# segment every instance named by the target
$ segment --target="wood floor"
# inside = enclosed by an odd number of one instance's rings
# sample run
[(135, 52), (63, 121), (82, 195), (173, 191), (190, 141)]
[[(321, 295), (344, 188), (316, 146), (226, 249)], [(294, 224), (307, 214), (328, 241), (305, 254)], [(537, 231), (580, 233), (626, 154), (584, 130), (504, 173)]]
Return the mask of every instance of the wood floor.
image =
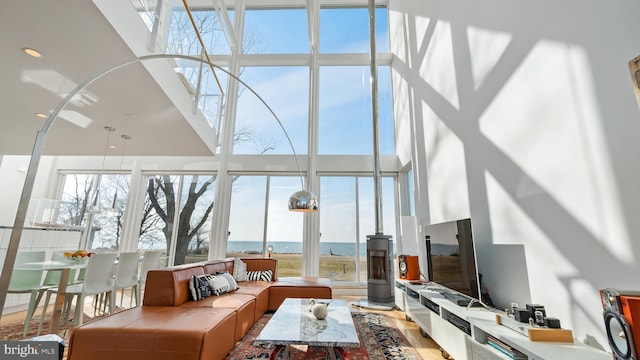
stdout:
[[(404, 335), (423, 358), (425, 360), (443, 360), (441, 354), (439, 345), (429, 338), (425, 338), (420, 334), (419, 327), (413, 322), (406, 320), (404, 312), (398, 310), (384, 311), (379, 311), (368, 309), (363, 309), (355, 307), (352, 307), (352, 311), (374, 312), (381, 313), (393, 319), (393, 320), (397, 327)], [(363, 297), (347, 296), (334, 296), (334, 298), (344, 299), (348, 301), (353, 301), (361, 299)], [(453, 358), (449, 358), (449, 360), (453, 360)]]
[[(352, 311), (373, 312), (382, 313), (388, 317), (392, 318), (398, 328), (405, 336), (421, 356), (426, 360), (443, 360), (440, 352), (440, 348), (434, 341), (429, 338), (425, 338), (421, 336), (418, 326), (413, 322), (406, 320), (404, 312), (398, 310), (384, 311), (379, 311), (352, 307)], [(0, 320), (0, 327), (4, 324), (16, 321), (24, 320), (25, 312), (16, 313), (3, 315)], [(348, 301), (353, 301), (361, 299), (363, 297), (349, 296), (333, 296), (336, 298), (344, 299)], [(125, 305), (129, 301), (125, 299)], [(37, 314), (42, 310), (37, 310)]]

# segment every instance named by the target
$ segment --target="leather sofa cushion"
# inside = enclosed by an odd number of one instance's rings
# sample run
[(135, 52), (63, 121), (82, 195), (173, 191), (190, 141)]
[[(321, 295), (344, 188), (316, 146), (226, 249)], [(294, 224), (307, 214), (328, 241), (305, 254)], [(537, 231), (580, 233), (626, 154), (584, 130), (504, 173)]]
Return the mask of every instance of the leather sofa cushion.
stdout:
[(256, 310), (255, 317), (256, 321), (261, 317), (268, 311), (269, 291), (270, 283), (266, 282), (254, 281), (238, 282), (239, 288), (235, 293), (242, 294), (246, 294), (255, 297), (256, 301)]
[(218, 296), (210, 296), (199, 301), (190, 301), (182, 305), (182, 307), (187, 308), (227, 308), (236, 309), (246, 305), (248, 303), (255, 301), (255, 297), (251, 296), (252, 295), (241, 294), (234, 292), (229, 293)]
[(271, 284), (269, 291), (269, 301), (268, 310), (275, 311), (287, 297), (296, 298), (305, 298), (332, 299), (331, 281), (327, 278), (303, 277), (284, 277)]
[(160, 360), (223, 359), (235, 344), (234, 331), (236, 323), (236, 310), (221, 308), (200, 308), (143, 306), (129, 309), (94, 322), (90, 322), (74, 329), (70, 338), (68, 360), (91, 360), (136, 360), (142, 358)]
[(236, 317), (235, 332), (234, 341), (239, 341), (255, 322), (255, 297), (250, 295), (240, 294), (233, 292), (218, 296), (211, 296), (196, 302), (188, 302), (181, 306), (183, 308), (226, 308), (231, 309), (237, 312)]
[(330, 279), (326, 278), (310, 277), (285, 277), (283, 278), (279, 278), (278, 281), (271, 284), (271, 287), (308, 287), (331, 287), (331, 283)]

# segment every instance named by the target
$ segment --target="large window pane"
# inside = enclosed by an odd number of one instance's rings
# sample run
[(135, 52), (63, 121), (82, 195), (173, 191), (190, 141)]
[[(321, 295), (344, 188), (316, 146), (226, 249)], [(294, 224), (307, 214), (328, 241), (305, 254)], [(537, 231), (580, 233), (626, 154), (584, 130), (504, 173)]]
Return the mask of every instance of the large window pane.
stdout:
[[(320, 53), (370, 53), (369, 30), (369, 21), (368, 8), (322, 8), (320, 14)], [(388, 17), (386, 8), (376, 8), (376, 44), (377, 52), (389, 52)]]
[(270, 177), (269, 198), (267, 229), (267, 244), (273, 247), (273, 257), (278, 259), (278, 277), (295, 276), (302, 276), (302, 252), (303, 220), (302, 214), (288, 210), (288, 202), (289, 198), (292, 194), (300, 189), (300, 177)]
[[(329, 277), (335, 282), (340, 281), (362, 285), (367, 283), (367, 269), (366, 246), (367, 236), (376, 234), (375, 217), (375, 206), (373, 177), (321, 177), (321, 201), (322, 207), (320, 221), (321, 238), (320, 243), (321, 256), (320, 261), (320, 276)], [(395, 220), (394, 179), (390, 177), (382, 177), (383, 234), (392, 236), (395, 245)]]
[(123, 221), (125, 214), (130, 175), (120, 174), (65, 174), (62, 194), (56, 222), (63, 225), (87, 226), (84, 248), (88, 250), (107, 251), (116, 251), (120, 248)]
[(389, 66), (378, 66), (378, 120), (379, 128), (378, 133), (380, 149), (379, 150), (381, 155), (393, 155), (396, 153), (395, 148), (395, 143), (393, 109), (391, 85), (391, 70)]
[(169, 254), (170, 246), (170, 242), (174, 228), (173, 224), (177, 195), (176, 193), (179, 180), (179, 176), (163, 175), (157, 175), (148, 177), (140, 230), (139, 235), (138, 248), (143, 250), (152, 249), (161, 249), (165, 254)]
[(214, 202), (215, 176), (211, 175), (184, 175), (183, 179), (181, 195), (181, 203), (177, 233), (174, 264), (190, 263), (207, 260), (210, 240), (211, 222), (211, 213)]
[(301, 214), (288, 211), (287, 203), (291, 194), (300, 189), (300, 177), (256, 176), (234, 176), (230, 211), (229, 228), (229, 236), (227, 246), (227, 256), (267, 256), (265, 251), (269, 245), (273, 248), (272, 257), (278, 259), (278, 276), (300, 276), (302, 272), (302, 234), (303, 218)]
[(56, 223), (63, 225), (85, 225), (87, 218), (87, 211), (92, 202), (92, 197), (95, 191), (98, 179), (98, 175), (94, 174), (66, 174), (64, 177), (64, 184), (58, 213)]
[[(328, 155), (366, 155), (373, 154), (373, 133), (372, 102), (370, 81), (371, 75), (370, 67), (364, 66), (325, 66), (320, 68), (319, 121), (319, 154)], [(378, 117), (380, 154), (395, 154), (394, 130), (392, 104), (390, 67), (381, 65), (378, 69)]]
[(120, 246), (123, 224), (128, 186), (129, 182), (129, 175), (103, 174), (100, 178), (98, 201), (99, 212), (93, 214), (90, 226), (90, 231), (86, 249), (108, 251), (117, 251)]
[(146, 196), (139, 241), (139, 249), (162, 249), (169, 254), (173, 253), (173, 264), (176, 265), (204, 260), (208, 257), (209, 235), (211, 228), (210, 216), (213, 205), (215, 184), (215, 176), (208, 174), (200, 175), (184, 175), (180, 176), (164, 175), (157, 175), (148, 177)]
[(267, 176), (236, 176), (233, 180), (230, 211), (229, 214), (229, 234), (227, 246), (227, 256), (242, 256), (262, 254), (264, 239), (266, 188)]
[(289, 54), (298, 53), (309, 53), (308, 30), (306, 9), (264, 9), (262, 10), (247, 10), (245, 16), (245, 27), (243, 43), (243, 52), (248, 54), (275, 53), (285, 53)]
[(370, 68), (366, 66), (325, 66), (320, 68), (319, 121), (319, 154), (326, 155), (358, 155), (373, 154), (373, 146), (370, 79)]
[[(169, 30), (167, 37), (166, 53), (173, 54), (193, 55), (197, 56), (202, 53), (202, 48), (188, 15), (181, 2), (175, 1), (173, 5), (169, 23)], [(222, 23), (213, 10), (203, 10), (191, 9), (191, 13), (207, 51), (210, 55), (225, 54), (230, 54), (230, 48), (222, 29)], [(230, 18), (233, 19), (233, 12), (229, 11)]]
[[(366, 240), (366, 235), (372, 235), (376, 233), (374, 187), (373, 178), (367, 177), (360, 177), (358, 180), (360, 211), (359, 213), (360, 217), (361, 231), (360, 238)], [(394, 178), (390, 177), (383, 177), (381, 185), (382, 219), (383, 234), (392, 236), (395, 242), (396, 230), (395, 213)]]
[(321, 177), (321, 197), (320, 230), (321, 234), (320, 243), (320, 276), (328, 277), (335, 281), (356, 282), (356, 258), (357, 222), (355, 177)]
[[(294, 146), (296, 153), (301, 154), (307, 154), (308, 113), (308, 82), (309, 76), (307, 67), (252, 67), (243, 69), (241, 78), (262, 97), (282, 123)], [(270, 111), (252, 92), (241, 86), (238, 104), (233, 152), (237, 154), (292, 154), (291, 148), (282, 129)]]

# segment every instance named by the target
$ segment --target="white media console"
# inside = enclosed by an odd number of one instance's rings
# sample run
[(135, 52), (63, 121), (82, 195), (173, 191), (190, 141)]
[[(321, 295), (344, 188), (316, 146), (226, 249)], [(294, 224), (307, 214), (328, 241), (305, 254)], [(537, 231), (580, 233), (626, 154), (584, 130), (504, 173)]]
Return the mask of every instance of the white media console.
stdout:
[[(395, 290), (395, 303), (413, 321), (440, 346), (444, 358), (450, 356), (456, 360), (490, 360), (522, 359), (531, 360), (611, 360), (611, 354), (584, 344), (576, 340), (571, 342), (531, 341), (527, 336), (496, 322), (496, 315), (505, 316), (503, 311), (481, 307), (470, 307), (457, 305), (456, 299), (463, 296), (453, 291), (433, 283), (421, 284), (413, 284), (409, 281), (396, 279)], [(516, 350), (518, 355), (507, 355), (488, 343), (493, 341), (502, 343)]]

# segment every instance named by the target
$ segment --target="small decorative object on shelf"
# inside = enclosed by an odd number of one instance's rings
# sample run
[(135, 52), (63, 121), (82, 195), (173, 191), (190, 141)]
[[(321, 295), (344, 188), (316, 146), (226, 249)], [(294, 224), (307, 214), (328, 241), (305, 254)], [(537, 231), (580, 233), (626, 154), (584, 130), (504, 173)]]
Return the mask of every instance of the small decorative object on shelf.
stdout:
[(565, 329), (542, 326), (536, 325), (535, 319), (531, 318), (531, 324), (527, 324), (519, 322), (516, 320), (507, 316), (501, 316), (500, 314), (496, 314), (496, 323), (507, 327), (523, 335), (528, 337), (530, 341), (564, 342), (568, 342), (570, 343), (574, 342), (572, 331), (569, 329)]
[(80, 262), (86, 261), (92, 255), (96, 253), (94, 252), (88, 252), (85, 250), (78, 250), (71, 252), (72, 251), (65, 252), (63, 253), (64, 257), (71, 261)]

